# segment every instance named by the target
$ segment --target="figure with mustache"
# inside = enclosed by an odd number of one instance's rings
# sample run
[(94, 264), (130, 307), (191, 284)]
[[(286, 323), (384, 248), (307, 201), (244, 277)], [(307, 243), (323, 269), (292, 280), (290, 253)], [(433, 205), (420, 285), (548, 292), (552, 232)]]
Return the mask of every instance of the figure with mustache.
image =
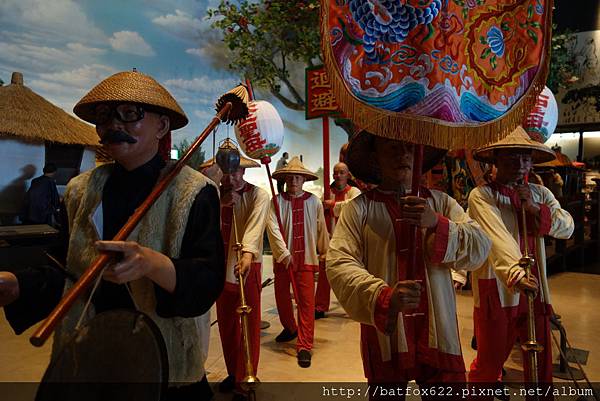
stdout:
[[(267, 226), (267, 231), (273, 255), (276, 304), (283, 330), (276, 338), (276, 342), (286, 342), (298, 338), (296, 345), (298, 365), (307, 369), (311, 364), (311, 352), (314, 338), (315, 296), (314, 273), (318, 270), (319, 260), (324, 258), (328, 245), (328, 234), (325, 222), (322, 203), (318, 197), (302, 189), (305, 181), (317, 180), (317, 175), (306, 169), (298, 157), (293, 157), (286, 167), (276, 170), (273, 174), (274, 179), (284, 179), (286, 186), (286, 192), (277, 195), (283, 227), (280, 231), (273, 206)], [(294, 319), (292, 301), (290, 295), (290, 287), (292, 285), (298, 312), (298, 322)]]
[[(220, 186), (221, 202), (221, 232), (225, 246), (226, 268), (226, 280), (224, 289), (217, 301), (217, 315), (219, 332), (228, 376), (219, 385), (219, 392), (234, 392), (233, 400), (244, 400), (248, 397), (241, 384), (246, 375), (246, 364), (240, 320), (240, 316), (237, 312), (241, 301), (238, 277), (241, 273), (244, 278), (244, 291), (246, 303), (252, 309), (248, 316), (249, 341), (254, 374), (258, 375), (257, 371), (260, 353), (261, 289), (263, 242), (263, 236), (269, 211), (269, 197), (266, 191), (244, 180), (245, 169), (261, 167), (258, 163), (242, 156), (240, 162), (239, 168), (228, 174), (221, 172)], [(212, 158), (200, 167), (220, 169)], [(236, 246), (237, 241), (242, 244), (242, 259), (238, 260)], [(233, 226), (235, 221), (237, 230), (237, 240)]]
[[(122, 308), (136, 308), (150, 316), (158, 326), (167, 346), (170, 385), (166, 399), (209, 399), (212, 395), (205, 376), (204, 364), (206, 353), (202, 339), (207, 337), (209, 310), (221, 292), (225, 279), (223, 243), (220, 234), (220, 208), (218, 190), (214, 183), (193, 169), (185, 167), (146, 214), (128, 241), (110, 241), (150, 193), (157, 182), (171, 167), (159, 150), (170, 150), (170, 131), (184, 126), (189, 122), (184, 112), (169, 92), (150, 76), (135, 71), (117, 73), (102, 81), (81, 99), (74, 108), (74, 114), (95, 126), (101, 142), (114, 161), (79, 175), (69, 182), (64, 197), (68, 231), (65, 235), (66, 269), (78, 277), (102, 251), (116, 254), (115, 261), (106, 268), (92, 302), (93, 313)], [(64, 280), (61, 273), (46, 266), (24, 269), (0, 275), (0, 302), (5, 305), (7, 319), (18, 334), (45, 317), (61, 298), (64, 288), (73, 284)], [(59, 351), (74, 327), (78, 317), (76, 304), (61, 323), (54, 336), (54, 350)]]
[[(465, 373), (457, 322), (455, 297), (451, 272), (455, 269), (475, 270), (484, 261), (490, 248), (490, 242), (476, 222), (469, 218), (460, 205), (446, 193), (421, 187), (419, 197), (406, 195), (411, 189), (414, 145), (400, 140), (384, 138), (363, 131), (351, 139), (346, 161), (353, 175), (368, 183), (378, 184), (377, 188), (360, 195), (344, 206), (331, 240), (327, 257), (327, 275), (331, 286), (339, 301), (351, 318), (361, 323), (361, 354), (363, 358), (364, 372), (371, 388), (384, 384), (402, 387), (413, 379), (422, 387), (454, 383), (458, 386), (464, 385)], [(426, 146), (424, 154), (423, 171), (428, 171), (444, 156), (445, 151)], [(411, 226), (417, 226), (416, 265), (408, 267), (409, 241)], [(370, 399), (387, 399), (382, 393), (370, 393)], [(413, 277), (407, 277), (409, 267), (415, 272)]]
[[(551, 191), (541, 185), (529, 183), (525, 180), (535, 163), (541, 163), (553, 160), (555, 156), (551, 149), (540, 143), (532, 140), (521, 126), (501, 141), (474, 151), (473, 156), (476, 160), (492, 164), (497, 168), (495, 180), (472, 190), (468, 200), (468, 214), (480, 224), (492, 241), (492, 249), (485, 263), (473, 273), (474, 315), (475, 334), (477, 341), (477, 355), (470, 368), (469, 381), (491, 383), (500, 380), (502, 368), (518, 336), (522, 342), (527, 340), (527, 291), (537, 293), (535, 300), (535, 320), (537, 341), (545, 348), (538, 356), (538, 382), (548, 384), (552, 382), (552, 362), (550, 332), (551, 301), (546, 274), (546, 262), (544, 236), (548, 235), (561, 239), (568, 239), (574, 231), (574, 221), (568, 212), (563, 210)], [(531, 277), (527, 277), (524, 270), (518, 263), (523, 253), (525, 239), (535, 261)], [(528, 234), (526, 239), (522, 238), (522, 207), (526, 210)], [(528, 377), (529, 366), (528, 359), (524, 353), (525, 377)]]

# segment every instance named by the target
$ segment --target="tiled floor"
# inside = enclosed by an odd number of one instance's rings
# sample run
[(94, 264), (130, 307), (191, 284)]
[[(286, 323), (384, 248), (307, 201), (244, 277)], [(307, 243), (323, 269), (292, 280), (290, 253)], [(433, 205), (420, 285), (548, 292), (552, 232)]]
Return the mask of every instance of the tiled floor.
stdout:
[[(262, 297), (263, 304), (262, 319), (271, 323), (271, 327), (262, 331), (261, 354), (258, 376), (262, 382), (337, 382), (341, 381), (354, 382), (364, 381), (359, 348), (359, 325), (348, 318), (333, 296), (332, 307), (327, 318), (316, 321), (312, 366), (308, 369), (299, 368), (296, 362), (294, 343), (278, 344), (273, 340), (281, 330), (274, 299), (273, 285), (264, 289)], [(596, 358), (600, 353), (600, 309), (598, 303), (600, 296), (600, 276), (575, 273), (564, 273), (551, 277), (550, 283), (555, 311), (561, 315), (573, 347), (590, 351), (585, 370), (590, 380), (600, 382), (600, 361)], [(46, 367), (50, 350), (49, 343), (41, 349), (33, 348), (28, 341), (30, 331), (18, 337), (14, 335), (1, 314), (0, 319), (0, 381), (39, 381)], [(476, 353), (469, 347), (473, 332), (472, 321), (472, 298), (469, 292), (458, 294), (458, 313), (464, 357), (467, 368)], [(206, 365), (209, 381), (218, 382), (226, 376), (217, 325), (212, 326), (209, 358)], [(520, 369), (520, 351), (515, 349), (506, 364), (510, 380)], [(267, 257), (263, 271), (266, 278), (271, 275), (270, 261)], [(225, 398), (219, 394), (216, 399), (229, 399), (229, 395)], [(559, 353), (554, 348), (554, 356)], [(558, 331), (553, 332), (558, 338)]]

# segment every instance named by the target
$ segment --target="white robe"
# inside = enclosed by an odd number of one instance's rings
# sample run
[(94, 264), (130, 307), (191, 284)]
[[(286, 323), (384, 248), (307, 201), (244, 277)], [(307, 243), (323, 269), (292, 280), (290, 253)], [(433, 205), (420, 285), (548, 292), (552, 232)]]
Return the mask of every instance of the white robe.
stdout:
[[(322, 203), (314, 194), (310, 194), (309, 198), (305, 200), (304, 207), (304, 265), (315, 266), (319, 265), (318, 255), (325, 255), (328, 248), (328, 233), (326, 228)], [(283, 237), (279, 228), (275, 213), (274, 206), (272, 202), (267, 227), (267, 231), (271, 248), (273, 253), (274, 262), (280, 263), (294, 251), (291, 247), (292, 229), (293, 229), (292, 218), (292, 202), (285, 199), (281, 193), (277, 195), (283, 228)]]
[[(520, 215), (512, 205), (510, 197), (495, 190), (489, 184), (475, 188), (470, 192), (468, 203), (468, 214), (478, 222), (492, 241), (492, 248), (489, 256), (481, 268), (473, 272), (473, 290), (475, 307), (480, 307), (479, 279), (496, 279), (501, 308), (518, 306), (520, 294), (513, 288), (508, 289), (508, 279), (513, 270), (523, 270), (517, 264), (522, 255), (519, 244), (520, 235), (519, 224)], [(551, 224), (548, 235), (561, 239), (567, 239), (572, 235), (574, 228), (573, 219), (567, 211), (563, 210), (551, 191), (544, 187), (536, 184), (529, 184), (533, 201), (547, 206), (550, 211)], [(546, 274), (546, 258), (544, 240), (544, 236), (538, 236), (536, 240), (535, 257), (539, 269), (540, 291), (539, 295), (541, 301), (546, 304), (551, 304), (549, 289)]]
[[(327, 273), (330, 284), (340, 302), (351, 318), (363, 324), (375, 326), (375, 310), (380, 292), (385, 288), (394, 286), (398, 279), (395, 232), (392, 220), (384, 202), (372, 201), (366, 192), (346, 204), (331, 240), (327, 260)], [(431, 263), (431, 255), (422, 255), (425, 259), (429, 317), (429, 348), (442, 353), (455, 356), (462, 363), (461, 349), (456, 316), (455, 297), (451, 275), (452, 269), (474, 270), (484, 261), (490, 248), (490, 242), (476, 222), (469, 218), (457, 202), (444, 193), (431, 189), (431, 197), (427, 199), (431, 208), (448, 219), (447, 242), (440, 263)], [(400, 314), (395, 339), (377, 330), (377, 338), (383, 360), (390, 360), (393, 348), (402, 353), (408, 351), (407, 341), (402, 314)]]
[[(267, 221), (269, 209), (269, 197), (266, 191), (247, 182), (239, 202), (235, 204), (233, 208), (239, 239), (242, 246), (242, 252), (249, 252), (253, 254), (253, 263), (262, 263), (263, 237), (264, 232)], [(237, 263), (237, 257), (235, 249), (236, 240), (233, 227), (231, 227), (228, 243), (226, 267), (226, 282), (237, 284), (237, 280), (234, 273), (234, 269)]]
[(341, 213), (344, 206), (354, 198), (360, 195), (361, 191), (355, 187), (349, 186), (349, 190), (344, 195), (344, 199), (340, 201), (336, 201), (336, 194), (332, 189), (329, 199), (335, 201), (334, 206), (330, 209), (332, 214), (331, 229), (331, 234), (334, 231), (336, 223), (339, 218)]

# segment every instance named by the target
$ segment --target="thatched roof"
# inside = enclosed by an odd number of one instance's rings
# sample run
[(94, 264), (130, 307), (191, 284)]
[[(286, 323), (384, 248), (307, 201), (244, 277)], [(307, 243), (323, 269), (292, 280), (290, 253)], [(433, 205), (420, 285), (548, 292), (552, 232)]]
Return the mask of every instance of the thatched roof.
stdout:
[(14, 136), (27, 141), (48, 141), (65, 144), (77, 144), (89, 146), (99, 146), (98, 137), (95, 131), (94, 127), (71, 115), (46, 100), (27, 87), (23, 85), (23, 75), (15, 71), (12, 75), (11, 84), (4, 86), (0, 86), (0, 136)]
[(572, 163), (568, 156), (562, 153), (560, 149), (555, 149), (553, 148), (554, 153), (555, 151), (556, 159), (553, 160), (545, 163), (538, 164), (535, 166), (540, 167), (572, 167)]

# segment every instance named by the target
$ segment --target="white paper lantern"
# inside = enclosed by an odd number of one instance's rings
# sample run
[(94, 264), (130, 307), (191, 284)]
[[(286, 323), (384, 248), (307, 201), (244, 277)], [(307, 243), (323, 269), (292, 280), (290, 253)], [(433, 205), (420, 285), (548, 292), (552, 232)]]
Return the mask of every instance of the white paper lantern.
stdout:
[(265, 101), (253, 101), (248, 104), (249, 110), (249, 116), (235, 126), (235, 133), (239, 144), (246, 155), (251, 158), (261, 160), (267, 160), (279, 151), (283, 142), (283, 123), (275, 107)]
[(523, 124), (524, 128), (532, 139), (542, 143), (546, 142), (554, 132), (556, 128), (558, 120), (558, 106), (555, 97), (549, 88), (545, 87), (538, 97), (535, 105)]

